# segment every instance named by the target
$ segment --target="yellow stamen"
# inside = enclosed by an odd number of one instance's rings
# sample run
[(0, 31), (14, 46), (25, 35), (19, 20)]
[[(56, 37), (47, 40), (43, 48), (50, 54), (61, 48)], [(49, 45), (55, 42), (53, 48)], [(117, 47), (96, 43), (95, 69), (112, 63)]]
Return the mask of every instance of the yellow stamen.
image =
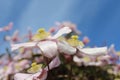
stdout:
[(73, 35), (71, 38), (73, 39), (78, 40), (79, 37), (77, 35)]
[(65, 38), (61, 36), (61, 37), (58, 38), (59, 41), (65, 41)]
[(120, 56), (120, 51), (119, 52), (118, 50), (117, 55)]
[(35, 73), (39, 71), (42, 67), (42, 64), (32, 63), (31, 66), (31, 68), (26, 71), (29, 73)]
[(39, 32), (33, 36), (32, 39), (36, 41), (38, 40), (42, 40), (47, 38), (50, 34), (49, 32), (46, 32), (44, 28), (40, 28), (37, 32)]
[(41, 33), (45, 32), (45, 29), (43, 28), (41, 28), (36, 32)]
[(7, 71), (8, 67), (6, 66), (5, 65), (4, 70)]
[(32, 67), (37, 65), (38, 64), (34, 62), (34, 63), (31, 64)]
[(26, 48), (22, 47), (19, 49), (20, 53), (23, 53), (25, 49)]
[(20, 65), (15, 65), (15, 69), (20, 70), (21, 69)]
[(90, 62), (90, 58), (88, 57), (83, 57), (82, 59), (86, 62)]
[(74, 35), (69, 39), (67, 41), (71, 46), (75, 46), (75, 47), (79, 46), (84, 47), (84, 46), (83, 42), (78, 40), (79, 37), (76, 35)]

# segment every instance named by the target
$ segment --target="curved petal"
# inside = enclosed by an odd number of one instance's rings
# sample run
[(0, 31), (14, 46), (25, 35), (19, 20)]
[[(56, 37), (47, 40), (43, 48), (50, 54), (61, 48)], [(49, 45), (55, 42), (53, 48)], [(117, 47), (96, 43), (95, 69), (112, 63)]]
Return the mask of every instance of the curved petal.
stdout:
[(72, 30), (68, 27), (64, 27), (62, 28), (52, 37), (50, 38), (55, 39), (63, 35), (63, 34), (67, 34), (71, 32)]
[(74, 62), (78, 63), (82, 63), (83, 61), (83, 60), (76, 56), (74, 56), (73, 59)]
[(96, 62), (90, 62), (85, 64), (86, 66), (90, 65), (88, 66), (103, 66), (101, 65), (105, 64), (100, 61)]
[(56, 42), (52, 41), (42, 41), (44, 42), (40, 42), (36, 45), (40, 48), (40, 51), (41, 49), (43, 53), (42, 54), (47, 57), (50, 58), (51, 58), (57, 55), (58, 53), (58, 52), (57, 48), (58, 50)]
[(58, 48), (61, 53), (66, 53), (64, 54), (72, 55), (76, 53), (76, 48), (73, 47), (68, 44), (69, 43), (63, 42), (58, 42)]
[(29, 42), (25, 43), (15, 44), (11, 44), (11, 50), (13, 51), (21, 47), (27, 47), (25, 48), (30, 47), (35, 47), (37, 43), (38, 42)]
[[(49, 67), (51, 69), (52, 69), (59, 66), (61, 62), (60, 61), (59, 57), (57, 56), (50, 62)], [(47, 66), (45, 69), (48, 71), (48, 70)]]
[[(14, 76), (14, 80), (27, 80), (25, 79), (29, 77), (33, 75), (31, 74), (20, 73), (16, 73)], [(32, 80), (32, 79), (31, 78), (31, 80)]]
[(30, 74), (20, 73), (16, 73), (14, 77), (14, 80), (35, 80), (33, 79), (38, 80), (36, 79), (42, 80), (46, 80), (47, 76), (47, 71), (43, 70), (40, 70), (40, 72), (34, 74)]
[(107, 47), (102, 47), (98, 48), (78, 48), (79, 51), (84, 54), (95, 56), (103, 55), (107, 54)]

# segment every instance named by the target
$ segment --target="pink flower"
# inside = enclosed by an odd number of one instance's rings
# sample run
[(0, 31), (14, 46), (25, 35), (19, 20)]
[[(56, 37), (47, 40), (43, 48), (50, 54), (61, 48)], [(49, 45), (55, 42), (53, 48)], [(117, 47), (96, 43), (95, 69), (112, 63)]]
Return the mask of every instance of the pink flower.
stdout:
[(47, 71), (43, 69), (40, 70), (40, 71), (34, 74), (30, 74), (20, 73), (16, 73), (14, 77), (14, 80), (38, 80), (36, 79), (41, 80), (45, 80), (47, 77)]
[[(46, 80), (47, 77), (48, 67), (47, 65), (46, 68), (42, 69), (40, 69), (40, 71), (36, 73), (32, 74), (22, 73), (16, 73), (14, 77), (14, 80)], [(59, 66), (60, 65), (60, 61), (58, 56), (56, 57), (50, 62), (49, 66), (50, 70), (54, 68)]]
[(11, 21), (8, 25), (2, 28), (0, 28), (0, 32), (4, 31), (8, 31), (12, 29), (13, 25), (13, 23)]
[(86, 36), (83, 38), (83, 43), (86, 44), (90, 42), (89, 38)]
[(12, 50), (11, 48), (12, 51), (17, 49), (21, 47), (29, 48), (30, 47), (36, 47), (36, 46), (40, 48), (41, 52), (41, 54), (49, 58), (51, 58), (57, 55), (58, 55), (58, 49), (57, 45), (55, 41), (52, 41), (52, 40), (57, 38), (63, 35), (63, 34), (67, 34), (71, 32), (71, 29), (69, 27), (65, 27), (61, 29), (60, 29), (55, 35), (48, 38), (50, 40), (40, 41), (41, 42), (36, 41), (24, 43), (18, 44), (11, 44)]
[(11, 42), (12, 43), (21, 41), (20, 40), (19, 35), (19, 31), (17, 29), (13, 34), (12, 36), (5, 36), (5, 40)]

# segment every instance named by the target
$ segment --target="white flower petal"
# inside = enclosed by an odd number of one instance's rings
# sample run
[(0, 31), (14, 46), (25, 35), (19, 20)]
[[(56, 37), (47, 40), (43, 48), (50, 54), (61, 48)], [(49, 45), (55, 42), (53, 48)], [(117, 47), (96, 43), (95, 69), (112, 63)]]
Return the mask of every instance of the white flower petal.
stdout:
[[(59, 57), (57, 56), (50, 62), (49, 67), (51, 69), (52, 69), (59, 66), (61, 62), (60, 61)], [(48, 71), (48, 67), (44, 68)]]
[(104, 64), (100, 61), (96, 62), (90, 62), (85, 64), (86, 66), (90, 65), (88, 66), (102, 66)]
[(51, 58), (58, 54), (58, 52), (57, 48), (58, 50), (56, 42), (52, 41), (42, 41), (44, 42), (40, 42), (36, 45), (42, 50), (43, 53), (41, 53), (45, 56), (49, 58)]
[[(41, 69), (40, 72), (38, 72), (34, 74), (30, 74), (20, 73), (16, 73), (14, 77), (14, 80), (33, 80), (35, 78), (39, 77), (40, 80), (46, 80), (47, 76), (47, 71)], [(36, 78), (36, 80), (37, 80), (37, 79)]]
[(33, 47), (36, 46), (37, 42), (29, 42), (25, 43), (15, 44), (11, 44), (11, 50), (13, 51), (21, 47), (27, 47), (25, 48), (29, 47)]
[(8, 68), (6, 72), (6, 76), (7, 75), (11, 74), (15, 72), (14, 66), (14, 62), (10, 62), (12, 63), (9, 63)]
[(78, 48), (80, 52), (88, 55), (96, 56), (103, 55), (107, 54), (107, 47), (102, 47), (98, 48)]
[(117, 54), (115, 53), (117, 53), (114, 47), (114, 44), (113, 44), (109, 47), (108, 52), (108, 54), (112, 56), (117, 56)]
[(64, 27), (62, 28), (52, 37), (50, 38), (55, 39), (63, 35), (63, 34), (67, 34), (71, 32), (72, 30), (68, 27)]
[(76, 53), (76, 48), (73, 47), (68, 44), (69, 43), (63, 42), (58, 42), (58, 48), (61, 53), (63, 53), (67, 54), (72, 55)]
[(83, 62), (83, 60), (76, 56), (74, 56), (73, 59), (74, 62), (79, 63)]
[[(14, 80), (27, 80), (25, 79), (29, 77), (33, 75), (31, 74), (20, 73), (16, 73), (14, 76)], [(32, 79), (31, 78), (31, 80), (32, 80)]]

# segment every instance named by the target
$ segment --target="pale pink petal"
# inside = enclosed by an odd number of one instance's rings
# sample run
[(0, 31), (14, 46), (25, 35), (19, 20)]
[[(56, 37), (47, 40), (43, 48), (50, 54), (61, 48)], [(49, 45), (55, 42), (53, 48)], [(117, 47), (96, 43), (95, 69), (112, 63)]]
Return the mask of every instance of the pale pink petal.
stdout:
[[(40, 72), (38, 72), (34, 74), (30, 74), (20, 73), (16, 73), (14, 77), (14, 80), (34, 80), (32, 79), (38, 80), (36, 79), (42, 80), (46, 80), (47, 76), (48, 67), (44, 68), (46, 69), (41, 69)], [(50, 69), (52, 69), (59, 66), (60, 65), (60, 61), (58, 56), (56, 57), (51, 61), (49, 65)]]
[(74, 56), (73, 59), (73, 61), (79, 65), (82, 65), (80, 64), (84, 61), (82, 59), (76, 56)]
[(3, 28), (0, 28), (0, 32), (4, 31)]
[(20, 67), (24, 68), (28, 68), (30, 63), (30, 61), (28, 60), (23, 60), (18, 63), (20, 66)]
[(107, 54), (107, 47), (101, 47), (99, 48), (78, 48), (81, 53), (94, 56), (104, 55)]
[(43, 53), (42, 54), (47, 57), (50, 58), (54, 57), (54, 56), (58, 55), (58, 53), (57, 48), (58, 50), (56, 42), (52, 41), (41, 41), (43, 42), (39, 42), (37, 45), (40, 49), (40, 51), (41, 49)]
[(105, 64), (100, 61), (96, 62), (91, 62), (84, 64), (87, 66), (103, 66), (101, 65)]
[[(57, 56), (50, 62), (49, 67), (51, 69), (58, 67), (60, 64), (61, 63), (59, 57)], [(44, 68), (48, 71), (48, 67)]]
[(83, 41), (84, 44), (86, 44), (90, 42), (89, 38), (86, 36), (85, 36), (82, 41)]
[(7, 75), (11, 74), (15, 72), (14, 66), (14, 62), (10, 62), (12, 63), (9, 63), (8, 68), (6, 72)]
[(14, 77), (14, 80), (34, 80), (32, 79), (38, 80), (36, 79), (42, 80), (46, 80), (47, 76), (47, 71), (46, 70), (42, 70), (41, 68), (40, 72), (38, 72), (34, 74), (30, 74), (20, 73), (16, 73)]
[(108, 54), (110, 55), (114, 58), (118, 59), (119, 55), (118, 56), (117, 52), (114, 47), (114, 44), (112, 44), (108, 50)]
[(8, 25), (8, 29), (6, 30), (11, 30), (13, 26), (13, 22), (10, 22)]
[(76, 53), (76, 48), (75, 48), (71, 46), (66, 42), (58, 42), (58, 48), (59, 52), (67, 54), (72, 55)]
[(100, 55), (99, 60), (105, 60), (109, 61), (112, 57), (109, 55), (103, 55), (105, 56), (101, 56)]
[(0, 28), (0, 32), (5, 31), (11, 30), (13, 26), (13, 23), (11, 21), (8, 25), (2, 28)]
[(23, 58), (23, 54), (20, 53), (15, 56), (13, 58), (14, 61), (17, 61)]
[[(20, 73), (16, 73), (14, 76), (14, 80), (28, 80), (26, 79), (33, 75), (34, 74), (30, 74)], [(32, 80), (31, 78), (30, 80)]]
[(55, 35), (50, 38), (55, 39), (63, 35), (63, 34), (67, 34), (71, 32), (72, 30), (68, 27), (64, 27), (60, 29)]
[(11, 44), (11, 50), (13, 51), (21, 47), (26, 47), (24, 48), (31, 47), (35, 47), (37, 43), (38, 42), (29, 42), (25, 43), (15, 44)]

